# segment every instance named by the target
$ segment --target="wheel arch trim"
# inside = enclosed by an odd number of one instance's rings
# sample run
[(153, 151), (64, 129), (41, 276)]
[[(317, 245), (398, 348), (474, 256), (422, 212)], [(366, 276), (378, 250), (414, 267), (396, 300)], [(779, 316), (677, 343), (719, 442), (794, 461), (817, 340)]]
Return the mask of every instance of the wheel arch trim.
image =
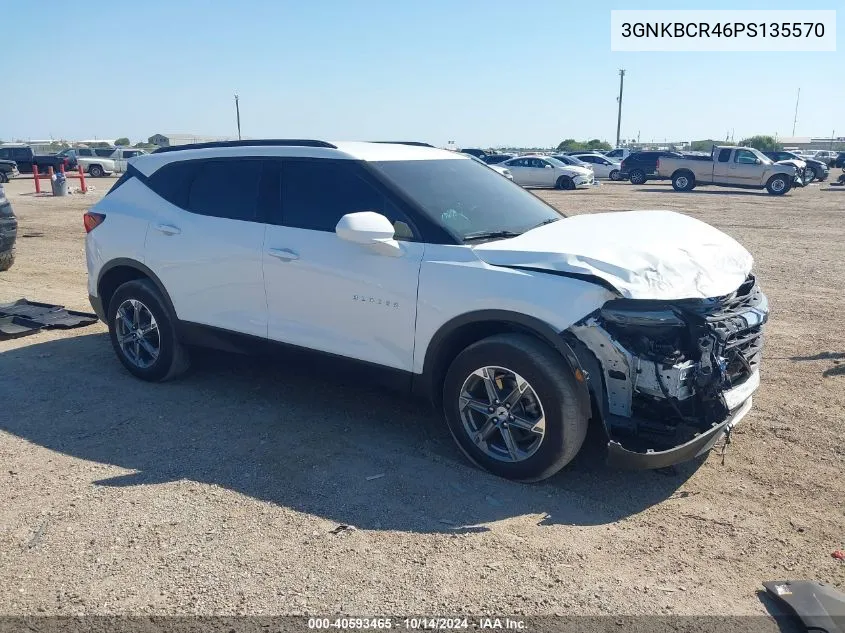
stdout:
[(577, 355), (571, 346), (557, 329), (538, 318), (512, 311), (496, 309), (485, 309), (462, 314), (451, 319), (442, 325), (431, 338), (426, 350), (423, 363), (423, 373), (414, 376), (413, 388), (416, 393), (428, 399), (435, 404), (439, 402), (438, 376), (444, 369), (443, 364), (450, 356), (454, 357), (460, 350), (451, 353), (450, 338), (460, 330), (473, 325), (489, 325), (500, 324), (532, 335), (546, 343), (558, 352), (576, 376), (576, 382), (579, 386), (579, 395), (588, 412), (590, 408), (590, 397), (587, 385), (586, 374)]
[[(156, 274), (147, 266), (136, 260), (128, 258), (116, 258), (103, 265), (98, 275), (97, 282), (97, 287), (98, 297), (102, 300), (101, 286), (104, 278), (108, 272), (117, 268), (131, 268), (141, 273), (146, 277), (150, 279), (159, 291), (166, 306), (173, 318), (178, 321), (178, 317), (168, 292), (163, 284)], [(103, 305), (104, 312), (108, 313), (108, 305)]]

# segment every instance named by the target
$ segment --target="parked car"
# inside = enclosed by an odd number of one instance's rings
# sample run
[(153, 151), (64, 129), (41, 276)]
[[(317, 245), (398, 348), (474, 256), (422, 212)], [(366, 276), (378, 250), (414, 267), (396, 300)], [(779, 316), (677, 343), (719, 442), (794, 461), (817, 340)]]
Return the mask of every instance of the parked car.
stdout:
[(629, 148), (615, 148), (615, 149), (605, 152), (605, 156), (610, 159), (616, 162), (620, 162), (629, 156), (633, 153)]
[(510, 159), (514, 157), (514, 154), (504, 153), (486, 154), (482, 159), (485, 162), (489, 164), (498, 164)]
[(471, 159), (498, 173), (506, 178), (510, 180), (514, 180), (513, 176), (509, 169), (500, 165), (493, 164), (489, 164), (478, 158), (470, 154), (467, 154)]
[(555, 154), (551, 156), (551, 157), (567, 165), (572, 165), (581, 167), (585, 167), (589, 168), (591, 166), (589, 164), (576, 158), (576, 157), (564, 154)]
[(776, 162), (782, 162), (791, 161), (798, 167), (797, 161), (803, 162), (804, 175), (803, 179), (805, 183), (809, 183), (814, 180), (823, 181), (827, 179), (829, 175), (829, 167), (825, 162), (811, 158), (801, 156), (794, 152), (780, 150), (763, 152), (767, 157)]
[(615, 181), (620, 179), (620, 163), (611, 160), (602, 155), (591, 153), (585, 154), (575, 154), (573, 157), (586, 163), (592, 168), (596, 178), (606, 178)]
[(711, 185), (758, 189), (766, 189), (771, 195), (782, 195), (789, 191), (794, 184), (802, 184), (799, 174), (794, 166), (777, 164), (755, 149), (745, 147), (723, 146), (715, 146), (710, 157), (662, 157), (658, 159), (657, 168), (659, 176), (671, 178), (673, 187), (677, 191), (689, 191), (699, 185)]
[(845, 152), (839, 152), (836, 157), (833, 164), (834, 168), (841, 168), (845, 169)]
[[(110, 175), (118, 170), (115, 161), (109, 158), (104, 158), (96, 153), (96, 149), (88, 148), (76, 148), (64, 150), (59, 154), (67, 159), (71, 169), (77, 169), (81, 168), (84, 172), (96, 178)], [(109, 153), (113, 153), (113, 149)]]
[(620, 179), (625, 180), (629, 180), (633, 184), (641, 185), (649, 180), (662, 179), (657, 172), (657, 162), (660, 157), (683, 157), (678, 153), (666, 151), (643, 151), (629, 154), (620, 164)]
[(516, 157), (501, 164), (510, 170), (516, 183), (522, 186), (537, 187), (553, 187), (557, 189), (570, 190), (589, 187), (596, 183), (592, 170), (586, 167), (565, 164), (549, 156), (529, 156)]
[(752, 273), (752, 256), (732, 238), (693, 217), (663, 210), (565, 216), (532, 194), (456, 152), (405, 145), (276, 140), (201, 144), (168, 148), (140, 158), (84, 217), (89, 294), (92, 307), (107, 325), (114, 352), (128, 372), (148, 382), (172, 379), (189, 368), (191, 344), (264, 351), (278, 344), (330, 355), (332, 370), (322, 380), (331, 380), (349, 364), (411, 392), (430, 397), (463, 452), (475, 463), (503, 477), (534, 482), (552, 475), (578, 454), (591, 419), (607, 433), (609, 462), (635, 468), (658, 468), (688, 460), (709, 450), (749, 412), (758, 385), (763, 326), (769, 306)]
[(836, 151), (828, 150), (815, 150), (810, 157), (818, 161), (821, 161), (830, 166), (834, 164), (836, 160), (838, 154)]
[(466, 148), (460, 150), (462, 153), (474, 156), (478, 158), (482, 159), (487, 156), (487, 152), (481, 149), (475, 148)]
[(15, 215), (11, 206), (11, 202), (7, 199), (4, 186), (0, 183), (0, 271), (4, 271), (9, 269), (13, 265), (15, 257), (15, 245), (17, 234), (17, 220)]
[(12, 160), (2, 159), (0, 162), (0, 184), (9, 182), (10, 178), (17, 176), (19, 172), (16, 162)]
[(66, 164), (66, 159), (55, 154), (36, 155), (29, 145), (15, 144), (0, 145), (0, 159), (11, 160), (15, 162), (20, 173), (32, 173), (34, 165), (38, 167), (40, 173), (46, 173), (52, 166), (57, 172), (62, 164)]

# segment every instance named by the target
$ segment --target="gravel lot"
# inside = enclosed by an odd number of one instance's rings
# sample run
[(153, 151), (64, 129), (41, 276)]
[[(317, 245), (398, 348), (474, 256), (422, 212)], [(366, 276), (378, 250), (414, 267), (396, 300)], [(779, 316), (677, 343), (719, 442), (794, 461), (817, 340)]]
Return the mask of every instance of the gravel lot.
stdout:
[[(208, 352), (184, 380), (153, 386), (129, 377), (114, 356), (102, 325), (0, 343), (0, 614), (306, 614), (586, 613), (765, 614), (757, 593), (763, 580), (805, 577), (845, 586), (845, 564), (830, 555), (845, 546), (843, 412), (845, 408), (845, 193), (814, 185), (778, 198), (755, 192), (707, 189), (677, 195), (666, 183), (610, 183), (590, 191), (537, 193), (570, 214), (631, 209), (674, 209), (707, 221), (738, 239), (756, 256), (756, 271), (772, 304), (761, 386), (752, 412), (739, 426), (723, 464), (718, 454), (671, 472), (618, 472), (603, 467), (600, 443), (595, 435), (574, 463), (543, 485), (519, 485), (495, 478), (468, 466), (435, 413), (367, 385), (336, 384), (331, 376), (292, 365)], [(88, 310), (81, 213), (112, 184), (107, 180), (91, 180), (97, 191), (63, 199), (28, 195), (32, 181), (17, 180), (6, 187), (20, 221), (17, 265), (0, 276), (0, 303), (23, 297)], [(334, 534), (341, 523), (358, 527)]]

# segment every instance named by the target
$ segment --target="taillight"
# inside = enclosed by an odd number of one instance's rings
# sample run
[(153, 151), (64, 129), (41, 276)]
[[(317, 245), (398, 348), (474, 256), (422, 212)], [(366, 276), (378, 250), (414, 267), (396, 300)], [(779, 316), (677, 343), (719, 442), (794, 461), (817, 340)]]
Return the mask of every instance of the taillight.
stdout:
[(100, 225), (106, 218), (105, 214), (90, 212), (90, 211), (85, 213), (83, 217), (84, 225), (86, 233), (90, 233), (93, 229)]

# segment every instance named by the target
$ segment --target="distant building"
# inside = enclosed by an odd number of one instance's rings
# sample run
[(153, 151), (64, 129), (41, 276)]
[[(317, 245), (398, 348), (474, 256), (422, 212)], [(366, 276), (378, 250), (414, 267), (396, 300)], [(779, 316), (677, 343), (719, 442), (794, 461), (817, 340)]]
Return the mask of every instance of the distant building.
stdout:
[(782, 146), (802, 150), (845, 150), (845, 137), (779, 137), (777, 140)]
[(190, 144), (211, 142), (237, 140), (231, 137), (221, 137), (203, 136), (188, 134), (155, 134), (147, 139), (149, 143), (162, 147), (166, 147)]

